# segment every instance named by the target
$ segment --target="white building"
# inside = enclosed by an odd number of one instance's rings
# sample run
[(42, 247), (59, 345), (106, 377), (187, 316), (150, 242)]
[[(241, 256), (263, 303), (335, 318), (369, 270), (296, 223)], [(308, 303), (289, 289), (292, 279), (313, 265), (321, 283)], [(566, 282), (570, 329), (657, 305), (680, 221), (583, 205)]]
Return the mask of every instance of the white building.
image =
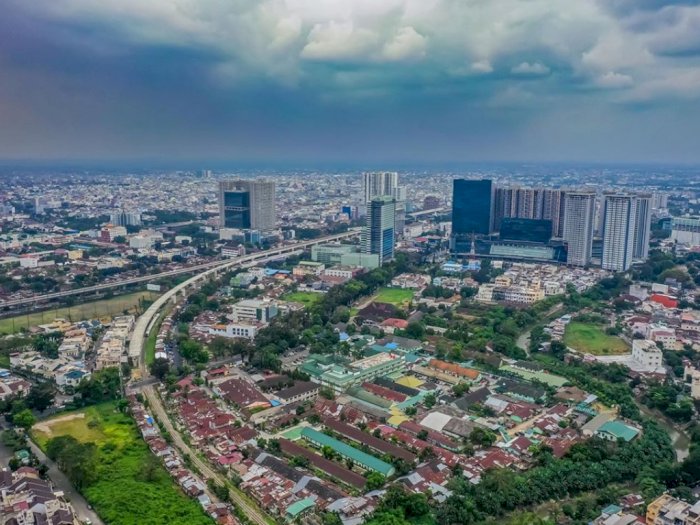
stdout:
[(632, 356), (633, 360), (650, 369), (654, 369), (662, 367), (663, 356), (661, 351), (655, 343), (649, 340), (634, 340), (632, 347)]
[(239, 302), (233, 305), (231, 319), (235, 322), (239, 322), (246, 321), (250, 322), (259, 321), (264, 323), (268, 322), (277, 315), (278, 311), (277, 305), (269, 301), (249, 299), (239, 301)]
[(663, 326), (659, 326), (649, 325), (646, 330), (646, 338), (655, 343), (661, 343), (665, 349), (672, 350), (677, 349), (677, 338), (674, 329)]
[(622, 194), (605, 194), (604, 199), (603, 248), (602, 265), (603, 269), (620, 272), (628, 270), (632, 266), (634, 247), (635, 218), (637, 214), (637, 201), (634, 196)]
[(691, 246), (700, 246), (700, 217), (685, 217), (681, 218), (672, 218), (672, 230), (671, 239), (680, 244), (685, 244)]
[(564, 239), (568, 244), (568, 251), (567, 264), (584, 267), (590, 263), (594, 228), (595, 208), (596, 197), (594, 192), (567, 192), (565, 198)]
[(231, 323), (224, 325), (223, 324), (210, 326), (207, 328), (210, 335), (228, 338), (242, 338), (250, 340), (254, 339), (259, 329), (264, 326), (262, 323), (244, 322), (240, 322), (238, 323)]
[(615, 271), (625, 271), (629, 269), (634, 261), (645, 260), (648, 255), (650, 232), (651, 210), (651, 196), (614, 193), (605, 193), (604, 200), (603, 249), (602, 265), (604, 269)]

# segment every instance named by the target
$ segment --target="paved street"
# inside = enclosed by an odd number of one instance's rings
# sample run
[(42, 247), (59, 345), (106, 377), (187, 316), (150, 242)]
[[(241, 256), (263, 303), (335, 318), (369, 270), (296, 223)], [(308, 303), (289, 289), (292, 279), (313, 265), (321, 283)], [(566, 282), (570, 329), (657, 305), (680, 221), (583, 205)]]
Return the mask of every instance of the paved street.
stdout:
[[(221, 474), (213, 470), (208, 464), (201, 460), (191, 448), (185, 443), (177, 429), (175, 428), (167, 414), (159, 397), (152, 386), (147, 386), (142, 390), (149, 403), (149, 408), (152, 412), (152, 415), (162, 423), (173, 439), (173, 443), (183, 455), (187, 455), (191, 458), (192, 462), (206, 479), (212, 479), (221, 485), (226, 485), (226, 478)], [(241, 508), (249, 520), (259, 525), (268, 525), (267, 521), (262, 513), (239, 494), (239, 493), (231, 489), (230, 494), (231, 499), (237, 506)]]
[[(56, 467), (55, 463), (45, 456), (44, 454), (34, 443), (30, 442), (30, 446), (33, 453), (44, 463), (49, 467), (48, 475), (57, 489), (63, 491), (66, 497), (72, 504), (79, 519), (83, 520), (88, 517), (93, 523), (102, 525), (103, 523), (96, 513), (89, 509), (87, 501), (74, 488), (66, 476)], [(12, 456), (11, 450), (0, 443), (0, 463), (4, 469)]]

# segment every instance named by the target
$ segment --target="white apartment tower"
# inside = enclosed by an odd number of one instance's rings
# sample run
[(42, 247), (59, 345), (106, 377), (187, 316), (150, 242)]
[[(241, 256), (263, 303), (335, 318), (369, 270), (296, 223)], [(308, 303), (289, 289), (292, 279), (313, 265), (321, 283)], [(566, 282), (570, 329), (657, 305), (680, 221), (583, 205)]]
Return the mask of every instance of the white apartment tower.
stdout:
[(383, 197), (387, 196), (395, 198), (398, 186), (398, 172), (365, 172), (363, 175), (363, 186), (364, 204), (368, 203), (377, 197)]
[(637, 207), (635, 219), (634, 245), (633, 256), (635, 261), (642, 261), (646, 260), (648, 256), (651, 231), (651, 224), (652, 196), (647, 194), (645, 195), (637, 195)]
[(576, 266), (585, 266), (590, 263), (592, 248), (594, 226), (596, 194), (592, 192), (582, 191), (567, 191), (565, 196), (564, 227), (563, 237), (568, 245), (567, 263)]
[(614, 193), (605, 193), (604, 200), (603, 249), (602, 268), (613, 271), (627, 271), (635, 260), (644, 260), (648, 255), (651, 213), (651, 196)]
[(400, 237), (403, 233), (405, 222), (406, 200), (406, 186), (399, 186), (398, 172), (365, 172), (363, 175), (363, 193), (364, 199), (363, 203), (367, 206), (368, 212), (370, 202), (374, 199), (388, 197), (395, 200), (395, 234)]

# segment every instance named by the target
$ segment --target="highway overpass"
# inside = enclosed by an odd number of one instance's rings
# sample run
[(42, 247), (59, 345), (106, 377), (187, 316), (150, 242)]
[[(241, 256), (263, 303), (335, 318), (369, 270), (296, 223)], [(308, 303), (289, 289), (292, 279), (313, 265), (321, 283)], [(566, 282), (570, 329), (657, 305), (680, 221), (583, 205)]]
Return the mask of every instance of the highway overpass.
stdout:
[(235, 259), (219, 260), (155, 274), (145, 275), (122, 280), (74, 289), (6, 301), (0, 301), (0, 309), (31, 305), (72, 296), (103, 291), (114, 288), (149, 282), (162, 278), (204, 271), (214, 268), (223, 268), (236, 265), (233, 263), (268, 257), (275, 254), (282, 254), (297, 250), (304, 249), (313, 245), (350, 238), (359, 234), (358, 228), (353, 230), (308, 241), (304, 241), (265, 251), (259, 252)]
[(359, 234), (361, 229), (355, 229), (339, 234), (332, 235), (267, 250), (225, 261), (218, 261), (216, 265), (209, 268), (167, 291), (157, 299), (138, 319), (131, 337), (128, 352), (130, 363), (140, 366), (144, 378), (147, 374), (144, 357), (144, 345), (153, 321), (163, 307), (170, 301), (176, 300), (179, 294), (186, 294), (187, 290), (193, 288), (210, 277), (216, 277), (220, 272), (235, 268), (251, 266), (277, 258), (283, 255), (287, 256), (298, 253), (314, 245), (350, 238)]

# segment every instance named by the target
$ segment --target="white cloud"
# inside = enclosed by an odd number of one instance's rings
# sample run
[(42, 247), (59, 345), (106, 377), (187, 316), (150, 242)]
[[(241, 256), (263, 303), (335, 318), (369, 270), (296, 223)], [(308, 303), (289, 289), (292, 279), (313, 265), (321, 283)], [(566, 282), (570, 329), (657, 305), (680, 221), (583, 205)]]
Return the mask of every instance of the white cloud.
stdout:
[(487, 74), (493, 72), (493, 67), (491, 63), (487, 60), (479, 60), (471, 64), (471, 71), (482, 74)]
[(628, 75), (610, 71), (597, 77), (594, 82), (598, 87), (610, 89), (617, 89), (629, 87), (633, 85), (634, 81), (632, 77)]
[(511, 73), (516, 75), (531, 76), (542, 76), (546, 75), (550, 72), (550, 68), (543, 64), (539, 62), (529, 63), (531, 62), (523, 62), (516, 66), (511, 69)]
[(411, 26), (406, 26), (399, 29), (393, 39), (385, 44), (382, 53), (383, 58), (392, 61), (400, 61), (421, 58), (425, 56), (426, 52), (426, 40), (424, 36), (420, 34)]
[(672, 74), (692, 90), (697, 57), (682, 55), (700, 51), (700, 6), (686, 5), (649, 8), (662, 3), (647, 1), (644, 9), (635, 9), (633, 0), (618, 0), (611, 9), (610, 0), (282, 0), (60, 0), (8, 0), (36, 16), (60, 23), (93, 24), (112, 31), (111, 41), (122, 50), (130, 44), (178, 47), (209, 51), (220, 61), (210, 67), (221, 77), (262, 76), (293, 86), (298, 81), (319, 82), (313, 75), (327, 75), (321, 79), (331, 88), (336, 77), (332, 68), (322, 72), (313, 62), (337, 63), (340, 70), (350, 62), (354, 70), (375, 70), (378, 63), (393, 61), (396, 65), (366, 77), (368, 90), (391, 84), (398, 69), (423, 68), (416, 77), (423, 83), (440, 85), (444, 73), (467, 78), (493, 73), (495, 64), (518, 64), (511, 69), (511, 74), (543, 78), (550, 72), (547, 64), (557, 63), (558, 78), (572, 72), (561, 90), (569, 90), (572, 83), (610, 88), (634, 87), (652, 96), (680, 96), (687, 88), (676, 89), (671, 82), (658, 81)]
[(308, 41), (301, 53), (301, 58), (313, 60), (342, 61), (367, 58), (379, 42), (378, 35), (368, 29), (356, 28), (352, 22), (341, 22), (331, 21), (328, 23), (315, 25), (308, 35)]

